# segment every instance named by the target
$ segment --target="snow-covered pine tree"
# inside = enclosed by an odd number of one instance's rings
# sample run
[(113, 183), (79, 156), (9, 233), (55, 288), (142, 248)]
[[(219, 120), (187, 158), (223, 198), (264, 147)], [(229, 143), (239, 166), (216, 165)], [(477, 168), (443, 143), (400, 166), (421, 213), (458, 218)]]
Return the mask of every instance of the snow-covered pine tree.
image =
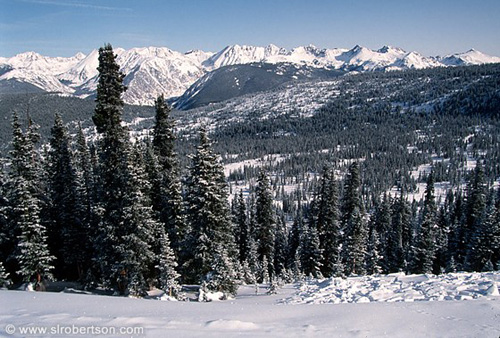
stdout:
[(0, 263), (0, 289), (6, 287), (10, 284), (9, 273), (7, 272), (6, 271), (2, 262), (1, 260)]
[(450, 229), (450, 207), (448, 197), (446, 198), (445, 204), (440, 206), (438, 211), (437, 218), (437, 225), (435, 229), (435, 245), (436, 243), (435, 258), (433, 268), (433, 274), (439, 274), (446, 269), (446, 260), (448, 244), (448, 236)]
[(477, 271), (478, 266), (472, 262), (476, 259), (472, 257), (469, 254), (475, 250), (474, 245), (476, 245), (475, 235), (481, 232), (482, 224), (484, 220), (487, 200), (487, 189), (484, 177), (484, 169), (480, 161), (477, 161), (475, 169), (471, 175), (467, 186), (466, 203), (466, 228), (465, 232), (467, 241), (466, 248), (466, 257), (464, 267), (468, 270)]
[(158, 176), (159, 184), (153, 186), (152, 194), (153, 206), (160, 216), (160, 221), (165, 224), (166, 229), (177, 257), (181, 257), (181, 246), (188, 232), (183, 206), (182, 188), (180, 179), (177, 156), (175, 149), (175, 143), (176, 139), (175, 130), (175, 122), (170, 115), (171, 110), (164, 98), (162, 94), (155, 100), (155, 123), (153, 129), (153, 135), (152, 146), (157, 159), (159, 171)]
[[(183, 268), (187, 282), (201, 282), (211, 275), (219, 273), (212, 268), (222, 265), (214, 262), (216, 254), (228, 254), (228, 257), (217, 257), (218, 262), (226, 262), (231, 257), (237, 260), (237, 251), (234, 239), (230, 211), (227, 198), (227, 186), (222, 165), (212, 149), (212, 144), (204, 127), (200, 132), (200, 141), (195, 154), (191, 157), (192, 161), (190, 172), (187, 182), (187, 189), (186, 194), (188, 223), (192, 230), (186, 245), (186, 259)], [(223, 253), (216, 251), (224, 247)]]
[(498, 224), (498, 216), (496, 215), (495, 200), (495, 195), (492, 191), (489, 195), (483, 215), (481, 217), (482, 220), (475, 230), (469, 242), (469, 247), (466, 258), (466, 265), (470, 271), (487, 271), (493, 269), (493, 260), (495, 260), (495, 249), (498, 238), (499, 225)]
[(96, 108), (92, 118), (98, 131), (102, 136), (98, 144), (99, 165), (96, 185), (98, 194), (96, 208), (96, 214), (99, 218), (98, 233), (96, 237), (94, 262), (100, 269), (101, 281), (107, 287), (118, 289), (124, 294), (128, 284), (126, 267), (118, 268), (124, 259), (118, 251), (118, 247), (123, 242), (123, 237), (117, 234), (124, 217), (123, 208), (123, 203), (130, 178), (128, 170), (128, 157), (130, 150), (127, 130), (121, 124), (121, 117), (124, 103), (121, 97), (127, 88), (123, 85), (124, 75), (116, 61), (116, 56), (110, 43), (99, 49), (99, 73), (97, 89)]
[(235, 216), (235, 222), (237, 234), (237, 238), (239, 253), (239, 259), (241, 263), (245, 262), (248, 258), (249, 247), (250, 237), (251, 236), (249, 226), (247, 212), (246, 204), (244, 198), (242, 189), (237, 196), (236, 203), (234, 208)]
[(500, 188), (498, 188), (496, 200), (495, 210), (494, 214), (492, 230), (491, 229), (492, 236), (492, 240), (491, 240), (493, 252), (492, 258), (492, 262), (495, 269), (500, 269)]
[(11, 256), (14, 251), (15, 246), (17, 241), (15, 237), (12, 232), (13, 229), (9, 226), (9, 207), (7, 181), (8, 183), (3, 167), (0, 167), (0, 249), (0, 262), (7, 262), (7, 260), (12, 258)]
[(454, 200), (454, 204), (450, 212), (450, 231), (448, 235), (447, 260), (447, 270), (453, 269), (457, 271), (463, 270), (467, 250), (466, 227), (464, 199), (461, 192), (459, 190), (455, 195)]
[(98, 274), (92, 261), (94, 246), (94, 241), (97, 236), (97, 218), (95, 215), (96, 193), (94, 171), (94, 165), (91, 160), (91, 155), (82, 127), (81, 122), (78, 127), (76, 138), (74, 156), (74, 166), (76, 174), (77, 184), (77, 194), (79, 198), (80, 209), (82, 213), (81, 220), (86, 238), (83, 244), (83, 251), (80, 255), (82, 266), (79, 275), (81, 280), (88, 285), (95, 283), (95, 278)]
[(370, 222), (370, 231), (376, 231), (380, 244), (377, 250), (383, 259), (379, 263), (383, 270), (387, 272), (393, 272), (398, 271), (396, 267), (400, 264), (396, 261), (403, 258), (401, 247), (402, 245), (402, 229), (397, 227), (396, 228), (392, 227), (399, 224), (391, 224), (391, 198), (385, 193), (381, 201), (375, 203), (375, 210)]
[(95, 197), (95, 187), (94, 166), (91, 160), (90, 150), (85, 137), (81, 123), (79, 123), (77, 132), (74, 156), (74, 164), (79, 184), (79, 194), (82, 202), (85, 208), (85, 220), (89, 223), (92, 218), (92, 210)]
[(158, 264), (156, 267), (159, 271), (158, 276), (159, 288), (164, 291), (167, 296), (177, 298), (181, 290), (181, 286), (178, 282), (180, 275), (176, 269), (178, 265), (173, 249), (171, 248), (169, 239), (167, 233), (163, 233), (161, 240), (161, 251)]
[(339, 248), (341, 240), (339, 206), (337, 186), (333, 172), (330, 168), (324, 167), (320, 183), (320, 189), (316, 196), (316, 199), (311, 203), (317, 207), (311, 207), (311, 212), (317, 212), (316, 221), (316, 225), (320, 242), (320, 248), (322, 252), (321, 271), (325, 277), (331, 277), (338, 273), (335, 268), (339, 253)]
[(276, 221), (272, 203), (273, 201), (270, 184), (265, 172), (261, 169), (257, 178), (257, 185), (255, 189), (256, 199), (255, 209), (256, 225), (256, 239), (259, 246), (258, 249), (259, 258), (262, 262), (265, 255), (269, 264), (268, 269), (269, 276), (274, 273), (273, 260), (274, 262), (274, 250), (276, 226)]
[(226, 249), (219, 245), (215, 250), (211, 264), (210, 272), (205, 276), (205, 280), (207, 283), (207, 289), (211, 291), (220, 292), (224, 293), (224, 298), (226, 299), (230, 296), (236, 296), (239, 282), (237, 273), (234, 268), (234, 263)]
[(38, 177), (40, 170), (34, 143), (39, 139), (35, 126), (30, 119), (27, 131), (23, 133), (16, 113), (14, 113), (12, 125), (13, 129), (12, 149), (10, 153), (11, 164), (10, 175), (11, 190), (9, 194), (12, 217), (10, 221), (17, 235), (17, 249), (14, 255), (18, 263), (19, 268), (17, 272), (24, 282), (42, 281), (47, 278), (51, 279), (52, 264), (54, 257), (50, 254), (47, 243), (46, 227), (41, 223), (40, 214), (41, 204)]
[(96, 104), (93, 120), (97, 130), (102, 136), (99, 142), (99, 203), (96, 213), (100, 216), (99, 231), (96, 242), (96, 252), (95, 261), (101, 268), (101, 279), (105, 286), (114, 288), (122, 294), (129, 292), (138, 295), (144, 295), (148, 287), (146, 278), (153, 263), (154, 255), (151, 249), (153, 242), (154, 230), (159, 224), (153, 219), (150, 202), (146, 191), (148, 184), (141, 155), (137, 150), (133, 153), (127, 129), (120, 123), (124, 103), (121, 96), (127, 88), (123, 84), (124, 74), (120, 72), (112, 47), (108, 44), (99, 49), (99, 70)]
[[(301, 240), (302, 233), (305, 227), (304, 223), (302, 207), (299, 199), (296, 215), (293, 223), (288, 235), (287, 261), (289, 264), (288, 268), (293, 271), (296, 270), (296, 258), (300, 256), (299, 252), (299, 248)], [(300, 270), (296, 272), (301, 272)]]
[(342, 227), (344, 230), (344, 243), (342, 248), (343, 252), (343, 260), (347, 275), (355, 274), (360, 275), (365, 274), (365, 260), (367, 239), (368, 233), (364, 219), (364, 208), (362, 202), (360, 190), (361, 184), (358, 162), (353, 162), (350, 166), (346, 177), (342, 207)]
[(249, 248), (247, 256), (247, 260), (243, 263), (248, 263), (248, 266), (253, 276), (254, 280), (254, 282), (257, 282), (257, 278), (259, 274), (260, 268), (260, 263), (258, 259), (258, 254), (257, 252), (258, 246), (256, 242), (253, 237), (250, 237), (249, 242)]
[(380, 243), (378, 234), (376, 228), (373, 226), (371, 226), (369, 232), (367, 249), (366, 264), (366, 272), (370, 275), (379, 274), (383, 271), (380, 263), (382, 259), (382, 257), (379, 252)]
[(149, 190), (149, 183), (145, 172), (142, 152), (138, 147), (134, 147), (130, 155), (128, 172), (129, 172), (128, 192), (124, 194), (123, 207), (123, 219), (116, 231), (119, 239), (116, 249), (120, 256), (121, 261), (115, 262), (115, 268), (124, 269), (127, 273), (129, 281), (128, 287), (128, 291), (136, 295), (141, 296), (145, 295), (149, 287), (147, 281), (147, 277), (153, 275), (151, 270), (158, 254), (153, 251), (154, 242), (158, 240), (155, 235), (161, 233), (158, 229), (163, 226), (154, 219), (149, 195), (145, 192)]
[(391, 223), (392, 233), (390, 236), (390, 243), (387, 247), (386, 255), (390, 257), (386, 261), (390, 263), (388, 271), (407, 271), (408, 266), (407, 266), (410, 259), (411, 245), (413, 234), (411, 219), (411, 211), (407, 201), (404, 197), (403, 191), (398, 198), (393, 201), (391, 211)]
[(99, 73), (98, 79), (97, 90), (96, 107), (92, 119), (97, 129), (98, 133), (104, 134), (112, 132), (118, 132), (114, 129), (119, 128), (124, 104), (122, 97), (127, 88), (123, 83), (125, 74), (120, 71), (120, 67), (116, 61), (116, 56), (110, 43), (105, 45), (99, 49), (99, 58), (98, 56), (99, 65), (97, 69)]
[(259, 279), (262, 283), (266, 283), (265, 284), (270, 282), (270, 277), (268, 265), (270, 264), (267, 258), (268, 257), (264, 255), (259, 265), (260, 267)]
[(434, 232), (437, 225), (437, 209), (434, 192), (434, 176), (432, 172), (429, 175), (427, 180), (423, 207), (421, 213), (421, 221), (419, 234), (415, 249), (414, 273), (432, 273), (433, 265), (435, 258), (435, 252), (436, 248), (435, 243), (435, 234)]
[(274, 247), (275, 251), (274, 252), (274, 271), (277, 278), (281, 277), (285, 272), (287, 264), (287, 246), (286, 225), (284, 215), (278, 218), (278, 222), (276, 226), (275, 240)]
[(321, 269), (323, 257), (322, 256), (322, 251), (320, 247), (320, 242), (317, 230), (313, 224), (307, 225), (302, 233), (301, 238), (299, 249), (301, 261), (302, 270), (304, 274), (313, 276), (315, 278), (322, 278)]
[(48, 193), (50, 204), (48, 215), (50, 219), (50, 227), (48, 228), (49, 248), (56, 258), (54, 274), (61, 279), (77, 280), (83, 276), (83, 267), (89, 258), (86, 254), (85, 246), (89, 239), (87, 232), (88, 227), (85, 223), (85, 206), (79, 195), (78, 178), (74, 166), (68, 133), (60, 115), (56, 113), (54, 125), (51, 130), (50, 145), (48, 156)]

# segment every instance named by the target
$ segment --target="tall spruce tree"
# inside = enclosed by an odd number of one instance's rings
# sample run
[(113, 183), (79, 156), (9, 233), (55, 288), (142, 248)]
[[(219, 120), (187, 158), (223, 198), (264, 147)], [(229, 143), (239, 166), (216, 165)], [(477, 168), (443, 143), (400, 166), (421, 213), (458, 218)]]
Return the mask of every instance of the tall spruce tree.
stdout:
[[(0, 262), (6, 262), (13, 259), (12, 255), (17, 241), (13, 233), (13, 229), (10, 227), (9, 216), (9, 205), (8, 192), (9, 194), (8, 186), (8, 182), (3, 166), (0, 169), (0, 249)], [(7, 269), (10, 267), (6, 263), (5, 268)]]
[(322, 253), (321, 271), (324, 276), (329, 277), (339, 274), (337, 264), (340, 252), (341, 235), (340, 230), (340, 224), (339, 205), (337, 187), (333, 172), (330, 168), (324, 168), (320, 184), (320, 188), (316, 195), (316, 198), (312, 201), (310, 222), (315, 220), (315, 224), (318, 233), (320, 244), (320, 249)]
[(345, 235), (343, 249), (343, 258), (346, 275), (354, 274), (361, 275), (365, 273), (365, 257), (367, 250), (366, 246), (368, 233), (364, 218), (364, 209), (361, 197), (361, 184), (359, 166), (357, 162), (353, 162), (349, 168), (345, 183), (344, 194), (342, 206), (342, 225)]
[(380, 247), (380, 243), (379, 236), (375, 227), (372, 225), (369, 230), (369, 235), (368, 240), (366, 262), (366, 272), (371, 275), (376, 274), (380, 274), (382, 271), (381, 263), (382, 257), (379, 251)]
[(411, 214), (409, 205), (402, 192), (399, 198), (395, 199), (392, 205), (391, 220), (391, 226), (392, 230), (390, 234), (388, 245), (386, 247), (387, 262), (389, 263), (388, 267), (388, 271), (407, 271), (410, 258), (412, 237)]
[[(218, 274), (233, 270), (227, 265), (232, 261), (227, 257), (219, 256), (225, 254), (236, 259), (236, 253), (230, 211), (227, 198), (227, 187), (222, 166), (219, 159), (212, 150), (212, 144), (203, 127), (200, 132), (200, 141), (195, 153), (192, 157), (192, 162), (188, 179), (186, 196), (188, 221), (191, 231), (186, 246), (186, 260), (183, 269), (186, 281), (193, 282), (205, 282), (213, 280), (211, 276), (218, 275), (217, 280), (226, 281), (225, 277)], [(207, 287), (214, 287), (215, 283), (209, 283)], [(214, 271), (215, 268), (220, 268), (224, 271)]]
[(275, 274), (273, 265), (274, 257), (274, 250), (276, 227), (276, 220), (272, 204), (273, 202), (272, 194), (269, 180), (262, 169), (257, 176), (257, 185), (255, 189), (256, 199), (255, 209), (256, 221), (256, 239), (258, 243), (258, 250), (259, 258), (262, 262), (264, 256), (266, 256), (268, 264), (268, 272), (270, 276)]
[(184, 216), (182, 190), (179, 174), (177, 155), (175, 151), (175, 123), (170, 114), (171, 109), (165, 101), (162, 94), (155, 100), (155, 123), (153, 129), (153, 138), (152, 143), (155, 156), (156, 154), (159, 170), (157, 179), (159, 182), (153, 186), (153, 208), (159, 212), (161, 222), (165, 224), (172, 246), (178, 257), (180, 256), (182, 242), (187, 234), (186, 221)]
[(242, 189), (237, 196), (236, 203), (234, 208), (235, 214), (235, 223), (237, 230), (237, 237), (239, 252), (239, 261), (242, 263), (247, 260), (248, 256), (249, 249), (250, 237), (251, 236), (249, 226), (247, 212), (246, 204), (244, 198)]
[(280, 215), (282, 216), (278, 218), (278, 222), (276, 226), (275, 236), (274, 251), (274, 270), (275, 276), (281, 277), (285, 272), (287, 264), (287, 248), (286, 225), (284, 215)]
[(321, 278), (322, 276), (321, 272), (322, 260), (323, 262), (322, 250), (320, 247), (320, 242), (317, 230), (314, 224), (308, 224), (302, 233), (301, 238), (299, 249), (302, 271), (304, 274), (313, 276), (315, 278)]
[(39, 138), (35, 127), (30, 119), (27, 131), (23, 133), (17, 116), (14, 112), (12, 125), (13, 129), (12, 149), (10, 153), (11, 164), (10, 173), (11, 190), (9, 194), (11, 210), (11, 225), (17, 238), (17, 248), (14, 254), (19, 268), (17, 272), (24, 282), (40, 281), (46, 278), (51, 278), (52, 265), (54, 258), (49, 252), (47, 241), (47, 231), (40, 218), (41, 205), (39, 176), (40, 172), (38, 156), (35, 148), (35, 144)]
[(437, 209), (434, 192), (434, 176), (432, 172), (428, 176), (426, 187), (423, 207), (421, 213), (421, 219), (419, 235), (415, 250), (415, 262), (414, 273), (432, 273), (436, 252), (435, 235), (435, 229), (437, 226)]
[(480, 233), (483, 226), (484, 218), (486, 214), (487, 190), (484, 174), (484, 168), (478, 160), (475, 168), (471, 175), (467, 186), (466, 205), (466, 230), (465, 230), (467, 242), (466, 249), (466, 258), (464, 266), (467, 270), (477, 271), (478, 267), (473, 261), (476, 259), (469, 254), (475, 250), (472, 246), (476, 245), (474, 238), (476, 234)]
[(168, 296), (176, 298), (178, 297), (181, 290), (181, 287), (178, 281), (180, 275), (177, 271), (178, 264), (167, 233), (163, 233), (161, 239), (161, 250), (158, 261), (158, 265), (155, 267), (159, 270), (158, 276), (159, 288), (165, 292)]
[[(290, 270), (294, 270), (296, 264), (296, 259), (299, 255), (299, 250), (301, 239), (302, 234), (305, 228), (303, 214), (303, 209), (299, 200), (297, 209), (294, 221), (288, 235), (288, 242), (287, 257), (288, 267)], [(295, 272), (301, 272), (300, 270)]]
[(99, 70), (96, 104), (93, 120), (101, 137), (99, 144), (99, 205), (96, 212), (100, 218), (98, 238), (96, 242), (96, 251), (95, 262), (101, 267), (101, 278), (104, 285), (114, 288), (122, 294), (130, 292), (139, 295), (144, 295), (148, 287), (146, 280), (148, 267), (151, 267), (154, 256), (151, 249), (154, 228), (157, 224), (152, 217), (150, 202), (142, 189), (147, 185), (142, 160), (137, 154), (133, 155), (127, 129), (121, 123), (123, 104), (122, 95), (127, 88), (123, 85), (124, 74), (120, 72), (112, 46), (108, 44), (99, 49)]
[(50, 219), (49, 238), (49, 247), (56, 258), (55, 273), (58, 278), (74, 280), (82, 277), (84, 265), (87, 261), (85, 246), (89, 239), (86, 231), (88, 227), (84, 224), (85, 220), (85, 207), (80, 197), (80, 192), (78, 188), (78, 179), (73, 161), (73, 155), (70, 148), (70, 141), (67, 130), (60, 115), (56, 114), (54, 125), (51, 130), (50, 146), (48, 162), (48, 193), (50, 200), (49, 214)]
[(88, 145), (80, 122), (78, 128), (76, 138), (74, 156), (74, 165), (77, 183), (77, 193), (79, 200), (79, 210), (81, 210), (81, 220), (83, 227), (83, 231), (85, 235), (83, 242), (83, 252), (79, 252), (79, 261), (83, 264), (77, 266), (82, 269), (79, 271), (80, 279), (87, 285), (95, 284), (96, 280), (97, 272), (92, 261), (94, 249), (94, 241), (97, 236), (97, 219), (95, 216), (96, 196), (96, 192), (94, 172), (94, 164), (92, 163), (90, 150)]
[(447, 262), (447, 270), (451, 272), (459, 270), (463, 270), (467, 249), (466, 220), (463, 194), (459, 191), (455, 196), (453, 208), (450, 211), (450, 231), (448, 235)]
[(466, 258), (467, 267), (472, 271), (484, 271), (493, 270), (496, 262), (495, 248), (497, 245), (499, 228), (495, 205), (495, 198), (493, 190), (489, 195), (484, 212), (484, 215), (481, 216), (482, 221), (477, 225), (471, 238)]

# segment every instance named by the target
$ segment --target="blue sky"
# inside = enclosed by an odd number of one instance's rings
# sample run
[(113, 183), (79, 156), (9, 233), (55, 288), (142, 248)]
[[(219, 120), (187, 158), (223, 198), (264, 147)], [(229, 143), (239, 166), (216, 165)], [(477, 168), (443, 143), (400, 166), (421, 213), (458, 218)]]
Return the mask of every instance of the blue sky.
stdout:
[(408, 51), (414, 50), (428, 56), (461, 52), (474, 48), (492, 55), (500, 56), (500, 1), (496, 0), (416, 0), (329, 0), (116, 0), (0, 0), (0, 56), (7, 57), (26, 51), (34, 51), (51, 56), (70, 56), (79, 51), (86, 53), (109, 42), (115, 47), (127, 48), (149, 46), (164, 46), (182, 52), (192, 49), (218, 51), (227, 45), (242, 44), (263, 46), (271, 43), (287, 48), (311, 44), (324, 48), (350, 48), (357, 44), (376, 49), (386, 45), (398, 46)]

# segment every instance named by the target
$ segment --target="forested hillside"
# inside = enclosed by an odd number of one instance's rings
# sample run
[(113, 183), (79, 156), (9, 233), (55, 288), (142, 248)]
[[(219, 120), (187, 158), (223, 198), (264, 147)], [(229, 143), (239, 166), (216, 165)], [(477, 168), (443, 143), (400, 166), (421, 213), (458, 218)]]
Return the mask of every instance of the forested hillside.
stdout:
[[(171, 112), (162, 95), (156, 99), (154, 112), (134, 106), (126, 115), (122, 96), (126, 89), (111, 46), (99, 49), (99, 79), (96, 102), (83, 101), (81, 111), (65, 98), (36, 95), (4, 116), (2, 128), (10, 131), (11, 142), (1, 175), (0, 224), (0, 279), (18, 282), (49, 278), (77, 280), (90, 287), (102, 286), (122, 294), (143, 295), (153, 285), (181, 298), (179, 283), (199, 283), (204, 290), (235, 294), (237, 284), (298, 279), (305, 275), (320, 277), (373, 274), (399, 271), (423, 273), (464, 270), (477, 271), (498, 269), (500, 258), (500, 198), (498, 184), (500, 173), (500, 65), (491, 65), (348, 75), (331, 80), (288, 83), (271, 91), (253, 94), (184, 112)], [(55, 99), (54, 115), (35, 116), (39, 103)], [(49, 147), (42, 147), (36, 123), (45, 125)], [(24, 109), (30, 113), (27, 123), (19, 121)], [(3, 103), (16, 101), (14, 96), (2, 96)], [(70, 122), (82, 118), (88, 128)]]

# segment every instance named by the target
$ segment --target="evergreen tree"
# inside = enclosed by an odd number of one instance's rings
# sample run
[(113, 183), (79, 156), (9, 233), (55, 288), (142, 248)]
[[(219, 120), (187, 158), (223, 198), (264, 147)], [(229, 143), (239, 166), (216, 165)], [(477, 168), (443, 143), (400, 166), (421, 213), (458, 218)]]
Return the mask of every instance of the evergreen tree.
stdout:
[(83, 252), (80, 253), (80, 261), (82, 264), (79, 274), (81, 278), (88, 285), (95, 283), (98, 273), (91, 261), (93, 256), (94, 240), (97, 236), (97, 219), (95, 215), (96, 193), (95, 189), (94, 164), (92, 163), (90, 150), (86, 141), (81, 124), (79, 124), (77, 132), (74, 156), (74, 165), (77, 183), (77, 195), (79, 199), (79, 208), (81, 212), (81, 220), (83, 227), (83, 231), (85, 234), (85, 239), (82, 244), (83, 246)]
[(274, 248), (274, 269), (275, 275), (279, 277), (284, 274), (287, 264), (287, 245), (286, 226), (284, 216), (279, 218), (276, 228)]
[(224, 296), (226, 299), (230, 296), (234, 296), (237, 294), (238, 284), (238, 279), (236, 271), (235, 272), (233, 262), (230, 258), (229, 254), (225, 248), (219, 246), (214, 253), (210, 272), (205, 277), (205, 281), (207, 284), (207, 289), (216, 292), (223, 292)]
[(308, 225), (302, 233), (300, 247), (299, 251), (300, 253), (302, 270), (304, 274), (313, 276), (315, 278), (321, 278), (322, 276), (321, 272), (322, 260), (323, 260), (319, 237), (316, 229), (314, 225)]
[[(229, 257), (216, 257), (216, 255), (226, 254), (236, 259), (236, 251), (229, 207), (227, 199), (227, 185), (225, 181), (223, 168), (217, 156), (213, 153), (212, 146), (204, 128), (200, 133), (200, 143), (192, 160), (187, 185), (186, 199), (187, 201), (188, 221), (192, 230), (186, 246), (186, 255), (187, 259), (184, 264), (184, 269), (187, 280), (193, 282), (200, 282), (208, 279), (213, 275), (217, 275), (220, 271), (212, 271), (216, 267), (221, 267), (227, 265)], [(218, 253), (221, 248), (225, 249)]]
[(259, 260), (263, 261), (263, 257), (266, 256), (269, 264), (268, 269), (269, 276), (274, 273), (273, 265), (274, 257), (274, 249), (276, 230), (276, 222), (272, 204), (273, 200), (269, 181), (264, 171), (262, 169), (257, 177), (256, 196), (255, 214), (256, 216), (256, 239), (258, 243), (258, 248)]
[(304, 230), (305, 225), (304, 224), (303, 213), (302, 208), (300, 204), (300, 199), (299, 204), (297, 209), (297, 213), (294, 219), (294, 221), (288, 235), (288, 247), (287, 260), (289, 264), (288, 268), (294, 270), (296, 267), (296, 257), (300, 257), (299, 252), (299, 248), (301, 240), (302, 233)]
[(405, 200), (402, 192), (400, 197), (393, 202), (392, 209), (391, 225), (392, 231), (389, 236), (389, 242), (386, 248), (387, 262), (389, 262), (388, 271), (407, 271), (411, 251), (412, 235), (411, 212), (407, 200)]
[(154, 244), (157, 239), (163, 237), (154, 235), (161, 233), (158, 229), (163, 226), (154, 219), (150, 200), (146, 192), (149, 188), (141, 151), (136, 146), (133, 150), (129, 159), (128, 176), (129, 176), (128, 189), (127, 193), (124, 195), (122, 220), (115, 232), (119, 240), (115, 243), (117, 252), (120, 260), (115, 261), (115, 273), (120, 273), (124, 270), (127, 274), (128, 291), (141, 296), (145, 295), (149, 287), (147, 282), (147, 278), (151, 273), (151, 268), (158, 254), (154, 252)]
[(72, 153), (70, 147), (70, 142), (66, 128), (63, 124), (61, 116), (56, 114), (54, 125), (51, 130), (50, 146), (48, 164), (48, 193), (50, 200), (50, 206), (49, 248), (56, 258), (55, 273), (57, 277), (73, 279), (81, 278), (83, 273), (83, 266), (87, 260), (85, 245), (88, 240), (85, 223), (85, 207), (79, 195), (78, 178), (74, 166)]
[(98, 61), (99, 65), (97, 69), (99, 73), (98, 79), (96, 105), (95, 111), (92, 119), (97, 129), (97, 133), (103, 133), (113, 131), (120, 126), (122, 113), (124, 104), (122, 95), (127, 89), (123, 82), (125, 75), (120, 71), (120, 67), (116, 61), (116, 56), (111, 45), (107, 44), (100, 48)]
[(432, 171), (428, 176), (425, 193), (424, 202), (421, 214), (421, 221), (415, 256), (415, 263), (414, 273), (431, 273), (433, 269), (433, 263), (435, 259), (436, 252), (435, 237), (435, 229), (437, 226), (437, 209), (434, 192), (434, 177)]
[(235, 209), (235, 222), (237, 230), (237, 237), (239, 252), (239, 259), (241, 263), (242, 263), (248, 259), (249, 246), (250, 236), (248, 220), (245, 200), (244, 199), (242, 190), (241, 189), (237, 197)]
[(2, 261), (0, 261), (0, 289), (5, 287), (9, 285), (10, 283), (9, 277), (9, 273), (7, 273), (3, 265)]
[(478, 266), (472, 262), (476, 259), (471, 256), (471, 252), (476, 251), (473, 247), (477, 242), (473, 240), (474, 236), (481, 232), (481, 227), (482, 229), (485, 215), (487, 190), (485, 181), (484, 180), (484, 170), (480, 162), (478, 161), (473, 173), (472, 173), (467, 187), (466, 206), (466, 234), (467, 244), (465, 266), (466, 269), (474, 271), (480, 271), (481, 267), (477, 270)]
[(259, 265), (260, 267), (260, 274), (259, 272), (260, 278), (259, 277), (260, 281), (261, 282), (266, 284), (270, 282), (269, 266), (270, 264), (267, 258), (268, 257), (264, 255), (262, 258), (262, 260)]
[(472, 271), (486, 271), (494, 269), (493, 265), (496, 243), (498, 240), (498, 216), (496, 215), (495, 200), (493, 192), (492, 192), (487, 203), (483, 216), (481, 216), (482, 221), (475, 230), (472, 236), (467, 254), (466, 261), (468, 268)]
[(9, 215), (8, 184), (7, 186), (8, 181), (4, 174), (3, 167), (0, 167), (0, 249), (0, 262), (7, 262), (8, 260), (12, 260), (12, 254), (16, 245), (17, 240), (16, 240), (9, 222)]
[[(324, 167), (320, 185), (320, 189), (315, 199), (312, 203), (311, 212), (312, 214), (310, 218), (313, 222), (316, 220), (316, 226), (318, 233), (320, 243), (319, 247), (322, 253), (321, 270), (322, 274), (328, 278), (337, 274), (336, 267), (339, 254), (339, 248), (341, 240), (340, 235), (340, 221), (338, 196), (337, 187), (332, 170)], [(317, 214), (316, 218), (313, 214)]]
[(391, 215), (391, 198), (386, 194), (384, 194), (382, 201), (376, 204), (374, 214), (371, 221), (370, 232), (375, 231), (380, 242), (379, 247), (375, 249), (380, 252), (381, 256), (383, 256), (383, 260), (379, 263), (385, 272), (392, 272), (397, 271), (397, 266), (401, 264), (396, 260), (403, 258), (401, 246), (402, 246), (402, 229), (394, 226), (400, 224), (392, 224)]
[(465, 214), (464, 200), (462, 195), (459, 191), (455, 196), (453, 208), (450, 211), (450, 231), (448, 237), (447, 260), (447, 270), (453, 269), (454, 270), (462, 270), (465, 262), (465, 258), (467, 251), (467, 242)]
[(368, 235), (364, 218), (364, 209), (362, 203), (360, 190), (361, 186), (359, 167), (356, 161), (350, 167), (346, 178), (342, 208), (342, 225), (345, 235), (343, 250), (343, 259), (347, 275), (354, 274), (361, 275), (365, 273), (365, 256), (367, 251), (366, 244)]
[(450, 226), (449, 209), (448, 200), (440, 207), (437, 216), (437, 225), (435, 229), (435, 243), (436, 247), (435, 252), (435, 259), (433, 269), (433, 274), (439, 274), (446, 269), (446, 262), (448, 243), (448, 237)]
[(137, 295), (144, 295), (148, 287), (146, 278), (153, 263), (154, 257), (151, 247), (155, 230), (158, 225), (153, 219), (150, 202), (144, 189), (148, 186), (142, 159), (137, 151), (132, 154), (128, 131), (121, 123), (123, 104), (121, 96), (126, 88), (123, 84), (124, 75), (120, 71), (112, 48), (109, 44), (99, 49), (99, 73), (96, 104), (93, 120), (98, 132), (102, 134), (99, 144), (100, 165), (99, 170), (99, 204), (96, 208), (96, 213), (100, 218), (98, 227), (99, 231), (96, 242), (96, 250), (95, 262), (100, 266), (102, 282), (108, 287), (114, 287), (122, 294), (130, 292)]
[(175, 254), (170, 245), (168, 234), (164, 233), (161, 239), (161, 252), (159, 258), (159, 264), (155, 267), (159, 270), (158, 276), (159, 284), (159, 288), (165, 292), (168, 296), (177, 298), (181, 289), (181, 285), (177, 282), (180, 276), (177, 272), (176, 269), (178, 265), (175, 256)]
[(495, 209), (492, 220), (492, 227), (491, 231), (492, 235), (491, 243), (492, 247), (492, 259), (493, 267), (500, 270), (500, 187), (498, 190), (496, 201)]
[(177, 155), (175, 151), (175, 122), (170, 116), (171, 109), (166, 103), (162, 94), (155, 100), (155, 124), (153, 128), (153, 138), (152, 143), (155, 156), (156, 155), (159, 171), (156, 178), (158, 182), (153, 185), (153, 192), (152, 196), (154, 209), (158, 211), (160, 216), (160, 221), (164, 223), (177, 256), (181, 255), (180, 254), (182, 242), (187, 234), (186, 221), (184, 216), (182, 192), (181, 182), (179, 178), (179, 173)]
[(366, 263), (366, 267), (367, 273), (371, 275), (375, 274), (379, 274), (383, 271), (380, 263), (382, 259), (382, 257), (379, 252), (380, 242), (378, 234), (376, 228), (372, 226), (371, 228), (370, 226), (368, 241)]
[(50, 255), (47, 244), (46, 228), (41, 222), (40, 216), (41, 202), (39, 196), (40, 192), (39, 188), (38, 175), (40, 170), (37, 166), (38, 161), (34, 143), (39, 139), (34, 126), (31, 121), (25, 134), (23, 133), (16, 114), (14, 114), (12, 123), (13, 131), (12, 149), (10, 153), (11, 159), (10, 178), (12, 189), (10, 193), (12, 214), (11, 222), (17, 236), (17, 250), (15, 254), (19, 268), (17, 272), (25, 283), (36, 280), (40, 281), (51, 277), (52, 264), (54, 257)]

